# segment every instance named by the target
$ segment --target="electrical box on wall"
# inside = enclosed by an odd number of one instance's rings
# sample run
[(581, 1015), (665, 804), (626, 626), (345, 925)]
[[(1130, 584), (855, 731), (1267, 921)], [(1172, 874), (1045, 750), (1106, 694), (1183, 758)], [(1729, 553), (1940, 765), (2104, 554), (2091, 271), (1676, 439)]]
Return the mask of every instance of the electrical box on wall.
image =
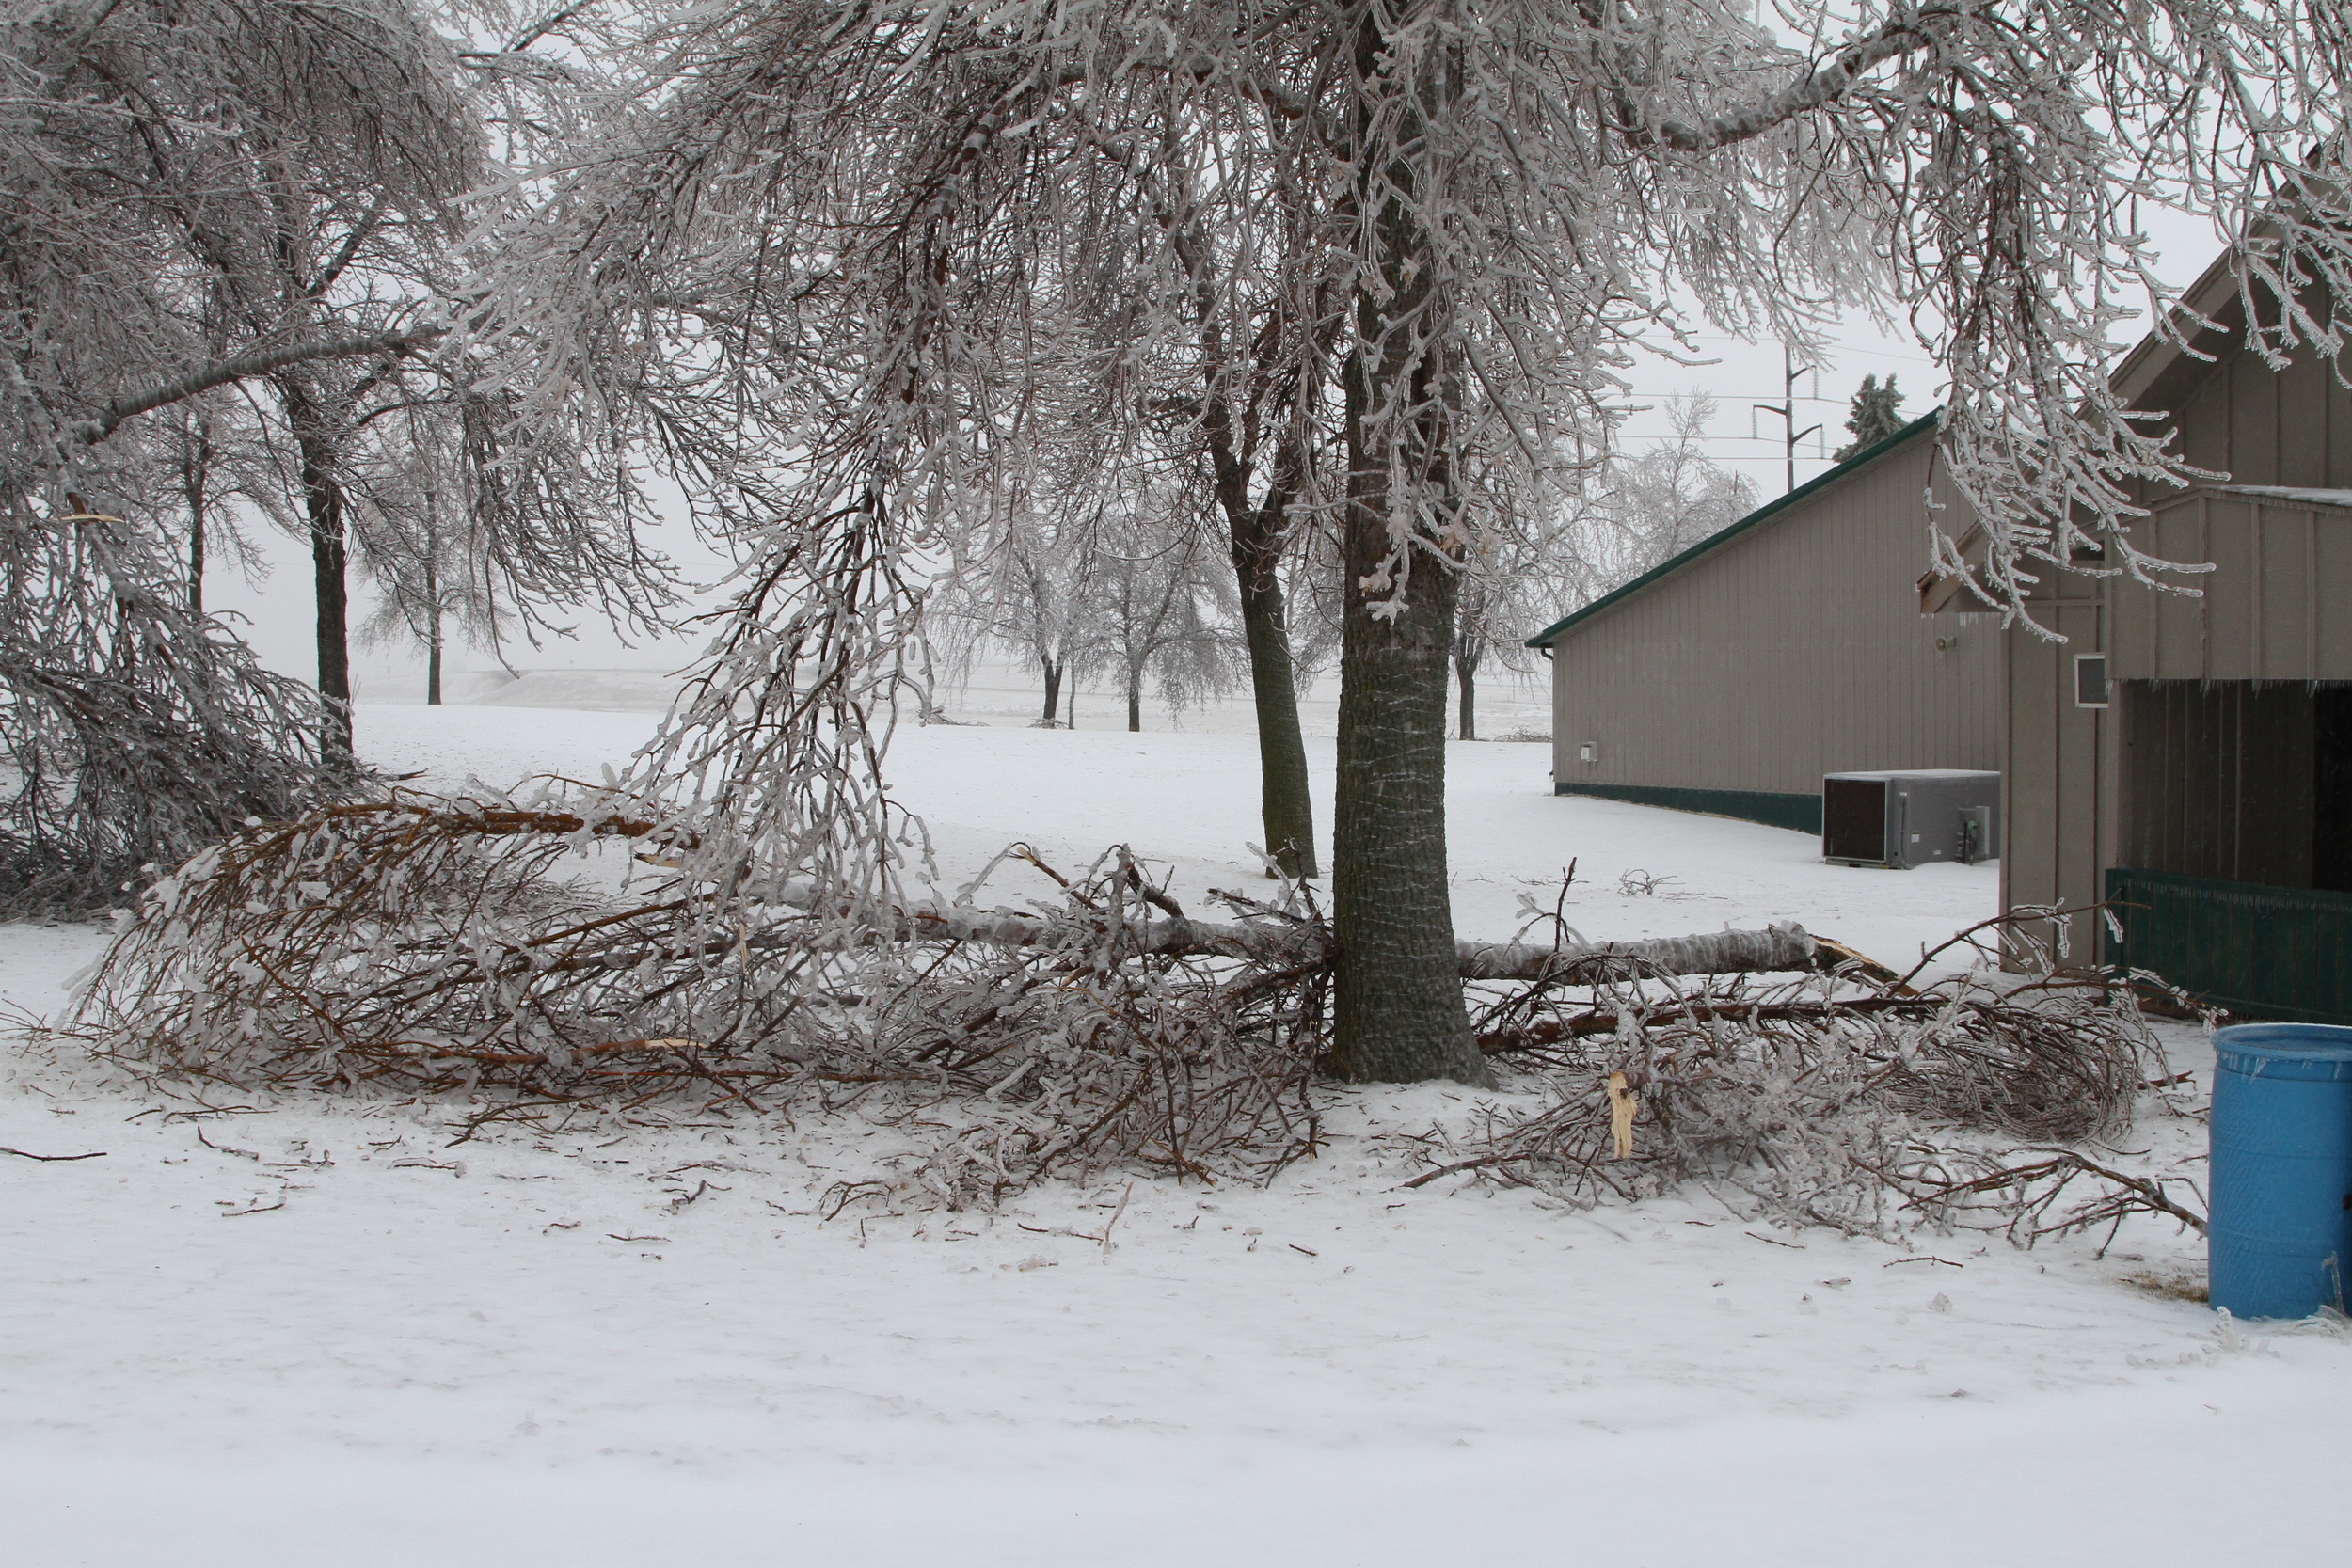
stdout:
[(1823, 784), (1823, 859), (1835, 863), (1903, 869), (1935, 862), (1971, 863), (1998, 857), (1999, 772), (1931, 768), (1928, 770), (1852, 772), (1826, 775)]

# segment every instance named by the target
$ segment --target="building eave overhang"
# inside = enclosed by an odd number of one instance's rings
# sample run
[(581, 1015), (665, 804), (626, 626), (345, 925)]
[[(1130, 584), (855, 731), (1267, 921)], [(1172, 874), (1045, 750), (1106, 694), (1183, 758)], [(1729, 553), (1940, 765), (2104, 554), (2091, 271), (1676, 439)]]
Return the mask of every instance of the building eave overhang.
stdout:
[(2203, 499), (2219, 497), (2263, 502), (2277, 506), (2322, 510), (2352, 515), (2352, 490), (2290, 486), (2243, 485), (2224, 483), (2202, 484), (2165, 496), (2150, 504), (2151, 513), (2163, 513)]

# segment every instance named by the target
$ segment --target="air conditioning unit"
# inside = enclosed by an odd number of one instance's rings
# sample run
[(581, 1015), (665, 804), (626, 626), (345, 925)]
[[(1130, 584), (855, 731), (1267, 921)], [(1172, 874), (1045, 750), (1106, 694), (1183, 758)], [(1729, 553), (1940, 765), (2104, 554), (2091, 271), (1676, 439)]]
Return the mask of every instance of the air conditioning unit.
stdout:
[(1927, 770), (1842, 772), (1823, 777), (1823, 858), (1832, 863), (1902, 868), (1941, 861), (1968, 863), (1998, 857), (1999, 772), (1931, 768)]

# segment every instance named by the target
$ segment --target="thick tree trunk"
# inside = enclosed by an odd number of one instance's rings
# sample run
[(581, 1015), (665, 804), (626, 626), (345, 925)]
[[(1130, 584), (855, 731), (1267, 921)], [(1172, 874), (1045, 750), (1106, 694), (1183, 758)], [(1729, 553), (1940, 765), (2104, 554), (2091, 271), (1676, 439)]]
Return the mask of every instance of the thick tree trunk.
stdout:
[[(1482, 1086), (1494, 1082), (1465, 1013), (1451, 913), (1444, 816), (1444, 716), (1458, 578), (1428, 526), (1454, 504), (1446, 367), (1437, 360), (1445, 302), (1433, 297), (1433, 245), (1414, 209), (1429, 172), (1401, 154), (1381, 169), (1359, 166), (1357, 212), (1370, 216), (1377, 277), (1359, 277), (1353, 296), (1357, 340), (1343, 369), (1348, 497), (1343, 530), (1345, 574), (1333, 880), (1335, 1064), (1351, 1079), (1403, 1082), (1445, 1077)], [(1421, 87), (1385, 82), (1386, 41), (1367, 10), (1355, 41), (1359, 149), (1383, 110), (1417, 119)], [(1417, 147), (1410, 125), (1389, 128), (1390, 146)], [(1409, 580), (1398, 571), (1398, 548), (1406, 550)]]
[(1343, 1071), (1357, 1080), (1407, 1082), (1440, 1076), (1480, 1085), (1491, 1081), (1473, 1042), (1459, 987), (1451, 914), (1444, 817), (1444, 719), (1454, 581), (1437, 562), (1423, 558), (1400, 614), (1375, 620), (1358, 585), (1389, 553), (1383, 473), (1375, 454), (1351, 453), (1357, 485), (1348, 508), (1348, 598), (1343, 645), (1332, 906), (1336, 942), (1335, 1056)]
[(1042, 720), (1047, 727), (1052, 727), (1057, 721), (1059, 704), (1059, 692), (1063, 671), (1062, 663), (1040, 655), (1043, 675), (1044, 690)]
[(1458, 738), (1465, 741), (1477, 740), (1474, 717), (1475, 698), (1475, 664), (1457, 657), (1454, 661), (1458, 691)]
[(1126, 689), (1127, 709), (1127, 727), (1130, 732), (1140, 732), (1140, 705), (1141, 678), (1140, 672), (1130, 671)]

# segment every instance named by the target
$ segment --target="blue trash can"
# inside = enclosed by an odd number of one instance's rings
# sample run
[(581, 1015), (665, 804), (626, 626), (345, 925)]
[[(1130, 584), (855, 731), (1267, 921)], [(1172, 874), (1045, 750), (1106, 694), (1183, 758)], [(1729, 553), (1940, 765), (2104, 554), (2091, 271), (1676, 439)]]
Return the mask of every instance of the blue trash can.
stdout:
[(2283, 1023), (2237, 1025), (2216, 1031), (2217, 1060), (2210, 1125), (2209, 1300), (2240, 1318), (2301, 1318), (2328, 1306), (2342, 1309), (2352, 1282), (2352, 1027)]

